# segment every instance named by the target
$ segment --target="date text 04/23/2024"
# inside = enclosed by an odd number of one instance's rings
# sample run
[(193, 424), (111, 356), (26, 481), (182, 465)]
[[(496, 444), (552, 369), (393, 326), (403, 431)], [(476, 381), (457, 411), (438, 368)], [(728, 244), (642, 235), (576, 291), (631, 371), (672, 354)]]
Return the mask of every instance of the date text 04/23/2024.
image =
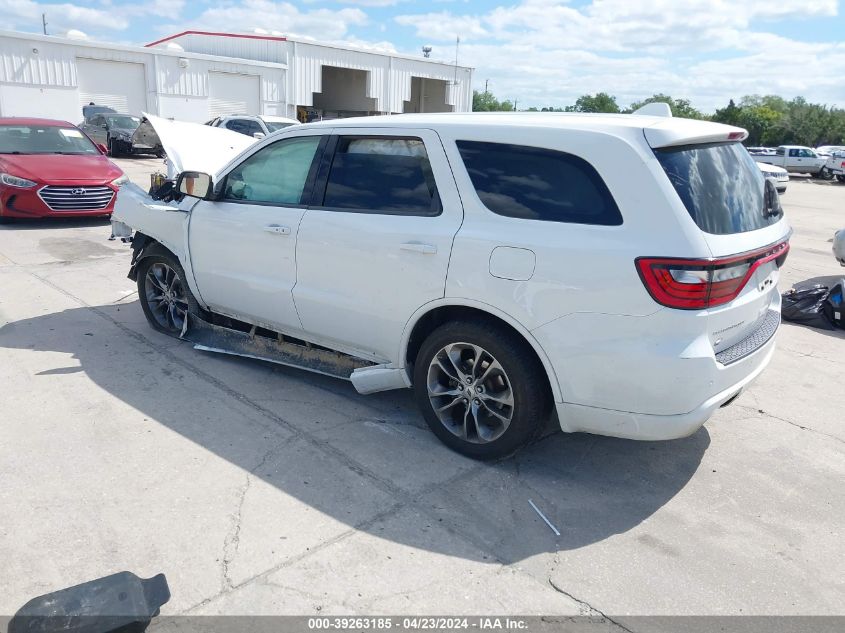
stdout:
[(387, 617), (317, 617), (308, 619), (308, 629), (313, 631), (326, 630), (369, 630), (380, 631), (403, 630), (408, 631), (421, 630), (432, 631), (455, 630), (509, 630), (516, 631), (525, 630), (529, 627), (524, 619), (505, 617), (432, 617), (426, 616), (397, 618)]

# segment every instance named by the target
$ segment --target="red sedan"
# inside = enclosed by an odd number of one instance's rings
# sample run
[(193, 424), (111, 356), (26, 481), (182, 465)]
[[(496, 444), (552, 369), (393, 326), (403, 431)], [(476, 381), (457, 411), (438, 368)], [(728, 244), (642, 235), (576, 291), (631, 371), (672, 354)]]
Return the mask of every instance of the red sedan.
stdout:
[(8, 218), (74, 217), (87, 216), (110, 216), (113, 210), (116, 193), (120, 185), (129, 181), (122, 171), (106, 157), (104, 148), (96, 145), (77, 127), (65, 121), (28, 118), (0, 118), (0, 223)]

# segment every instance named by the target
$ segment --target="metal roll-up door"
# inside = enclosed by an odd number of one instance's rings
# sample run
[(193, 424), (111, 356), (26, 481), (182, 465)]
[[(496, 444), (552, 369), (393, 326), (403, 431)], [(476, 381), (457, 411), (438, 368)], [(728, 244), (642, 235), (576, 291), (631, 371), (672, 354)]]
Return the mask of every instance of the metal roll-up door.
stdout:
[(139, 63), (120, 62), (82, 58), (77, 58), (77, 71), (80, 100), (80, 107), (92, 103), (110, 107), (118, 112), (137, 115), (148, 109), (145, 66)]
[(260, 114), (259, 77), (255, 75), (250, 75), (230, 73), (209, 72), (209, 118), (233, 114)]

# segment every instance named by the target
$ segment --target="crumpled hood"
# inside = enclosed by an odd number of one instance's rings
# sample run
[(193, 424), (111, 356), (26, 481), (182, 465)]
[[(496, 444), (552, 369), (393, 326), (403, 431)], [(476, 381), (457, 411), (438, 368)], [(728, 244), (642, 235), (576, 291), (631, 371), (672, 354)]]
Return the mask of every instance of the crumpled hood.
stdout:
[(133, 143), (155, 147), (161, 145), (176, 174), (186, 170), (203, 172), (214, 176), (236, 156), (257, 141), (257, 139), (225, 129), (194, 123), (174, 121), (143, 113), (142, 121), (132, 138)]
[(5, 155), (0, 156), (0, 171), (4, 171), (16, 176), (33, 180), (42, 183), (58, 183), (65, 181), (76, 183), (88, 182), (93, 183), (107, 183), (121, 176), (123, 171), (102, 154), (80, 155), (35, 154)]

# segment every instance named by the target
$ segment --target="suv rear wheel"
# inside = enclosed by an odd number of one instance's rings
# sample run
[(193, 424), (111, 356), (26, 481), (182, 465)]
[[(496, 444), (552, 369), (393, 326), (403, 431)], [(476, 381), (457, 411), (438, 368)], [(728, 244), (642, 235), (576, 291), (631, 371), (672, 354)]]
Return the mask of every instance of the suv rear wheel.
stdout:
[(183, 331), (188, 313), (199, 314), (199, 306), (185, 282), (185, 273), (178, 261), (168, 255), (155, 255), (143, 259), (138, 266), (137, 281), (139, 297), (143, 311), (148, 322), (156, 330), (178, 338)]
[(542, 367), (529, 346), (504, 328), (493, 323), (456, 321), (444, 324), (431, 333), (422, 345), (415, 364), (414, 375), (415, 397), (431, 430), (450, 448), (469, 457), (484, 460), (505, 457), (535, 438), (541, 430), (549, 409), (549, 395)]

